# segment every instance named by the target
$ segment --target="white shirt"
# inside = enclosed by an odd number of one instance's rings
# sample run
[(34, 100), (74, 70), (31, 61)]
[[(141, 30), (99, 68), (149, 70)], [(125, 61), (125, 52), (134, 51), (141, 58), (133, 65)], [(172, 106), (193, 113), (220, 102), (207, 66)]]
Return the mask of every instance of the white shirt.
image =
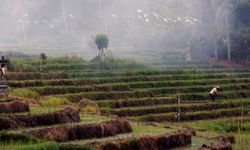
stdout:
[(210, 94), (214, 94), (217, 93), (218, 89), (217, 91), (217, 88), (213, 88), (210, 92)]

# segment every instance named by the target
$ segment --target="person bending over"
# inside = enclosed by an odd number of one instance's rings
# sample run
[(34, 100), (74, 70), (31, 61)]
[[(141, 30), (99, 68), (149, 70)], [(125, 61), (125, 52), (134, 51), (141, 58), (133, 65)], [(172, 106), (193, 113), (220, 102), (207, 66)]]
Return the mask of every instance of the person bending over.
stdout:
[(213, 101), (215, 101), (216, 97), (218, 97), (218, 92), (223, 90), (219, 87), (221, 86), (217, 86), (213, 88), (210, 92), (210, 96)]

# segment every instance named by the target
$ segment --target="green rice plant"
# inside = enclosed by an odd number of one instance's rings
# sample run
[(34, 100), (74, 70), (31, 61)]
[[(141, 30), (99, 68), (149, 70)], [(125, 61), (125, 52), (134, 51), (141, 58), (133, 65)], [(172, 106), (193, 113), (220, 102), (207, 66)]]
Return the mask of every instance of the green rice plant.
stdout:
[(76, 70), (80, 69), (78, 70), (83, 70), (88, 68), (88, 64), (47, 64), (49, 65), (44, 65), (44, 70), (48, 71), (51, 70), (66, 70), (64, 71), (69, 70), (67, 71), (72, 70)]
[(21, 80), (42, 79), (49, 79), (54, 78), (52, 79), (59, 78), (71, 78), (82, 77), (86, 78), (101, 77), (118, 77), (139, 76), (166, 76), (173, 77), (169, 79), (175, 79), (178, 77), (189, 79), (191, 79), (199, 77), (207, 78), (208, 77), (212, 78), (213, 77), (221, 77), (238, 76), (240, 77), (245, 76), (250, 73), (248, 72), (236, 72), (230, 73), (226, 72), (209, 74), (208, 73), (196, 72), (181, 72), (171, 71), (173, 72), (165, 71), (150, 71), (152, 70), (146, 71), (138, 71), (126, 72), (128, 71), (120, 72), (111, 72), (113, 71), (106, 72), (90, 71), (92, 72), (84, 71), (75, 71), (73, 70), (69, 72), (66, 70), (62, 72), (52, 71), (54, 72), (42, 73), (36, 72), (12, 73), (10, 72), (7, 77), (11, 80)]
[(156, 105), (167, 104), (171, 104), (176, 103), (176, 99), (174, 99), (170, 97), (148, 97), (144, 98), (137, 98), (121, 100), (107, 100), (97, 101), (96, 103), (101, 107), (119, 108), (127, 107), (140, 106), (149, 106)]
[[(216, 82), (218, 79), (214, 81), (213, 82), (213, 78), (203, 79), (201, 79), (197, 78), (200, 80), (195, 79), (195, 81), (189, 80), (191, 79), (180, 78), (172, 80), (170, 76), (136, 76), (138, 77), (130, 76), (132, 77), (128, 77), (100, 78), (95, 78), (75, 79), (71, 79), (49, 80), (40, 80), (18, 81), (9, 81), (8, 84), (9, 86), (17, 88), (19, 87), (23, 87), (44, 86), (61, 86), (65, 85), (70, 86), (90, 85), (99, 84), (106, 84), (102, 86), (95, 86), (100, 88), (106, 86), (114, 89), (119, 87), (119, 85), (131, 87), (129, 88), (139, 88), (143, 87), (148, 88), (152, 87), (177, 86), (198, 85), (205, 83), (204, 85), (207, 85), (223, 83), (223, 80)], [(249, 83), (248, 80), (243, 77), (234, 77), (238, 79), (236, 80), (232, 80), (228, 79), (228, 83), (234, 83), (238, 81), (240, 81), (243, 83)], [(226, 80), (225, 83), (227, 83)], [(233, 77), (228, 77), (231, 78)]]
[(40, 101), (41, 104), (46, 107), (58, 107), (69, 104), (71, 103), (66, 99), (64, 98), (54, 97), (50, 96), (50, 97), (45, 98), (41, 100)]
[(28, 57), (30, 58), (11, 58), (10, 65), (10, 69), (14, 71), (36, 71), (37, 69), (38, 68), (34, 67), (39, 65), (39, 61), (34, 59), (35, 58)]
[(63, 57), (48, 57), (48, 58), (47, 62), (51, 64), (77, 64), (82, 63), (86, 63), (88, 62), (79, 57), (73, 56), (65, 56)]
[(101, 86), (53, 86), (37, 87), (28, 88), (30, 89), (37, 92), (40, 95), (47, 95), (64, 94), (73, 93), (86, 92), (90, 92), (107, 91), (128, 91), (131, 89), (127, 86), (125, 85), (121, 85), (115, 86), (117, 85), (112, 86), (112, 85), (105, 86), (99, 85)]
[[(75, 94), (71, 94), (57, 95), (58, 96), (63, 96), (72, 102), (77, 102), (83, 98), (86, 98), (92, 100), (112, 100), (116, 99), (116, 100), (120, 99), (137, 98), (141, 98), (159, 96), (159, 97), (166, 96), (168, 97), (175, 96), (178, 91), (171, 91), (171, 88), (161, 88), (155, 89), (157, 88), (153, 88), (151, 89), (147, 89), (132, 91), (113, 91), (103, 92), (105, 91), (99, 92), (84, 92)], [(191, 87), (191, 89), (186, 89), (183, 86), (183, 90), (181, 95), (181, 99), (185, 101), (194, 100), (210, 100), (209, 91), (212, 87), (213, 86), (209, 87), (210, 86), (206, 87), (197, 87), (196, 89)], [(217, 99), (221, 99), (240, 98), (245, 98), (250, 96), (249, 87), (250, 86), (244, 87), (241, 86), (237, 87), (237, 85), (235, 90), (233, 85), (233, 89), (232, 90), (224, 91), (220, 93), (219, 97), (217, 97)]]
[(59, 150), (59, 146), (58, 143), (54, 142), (43, 142), (45, 143), (33, 144), (25, 145), (21, 146), (23, 145), (18, 146), (15, 148), (13, 149), (18, 150)]
[[(247, 90), (239, 90), (229, 91), (225, 91), (221, 92), (217, 98), (216, 99), (220, 100), (225, 99), (223, 100), (228, 99), (242, 98), (246, 98), (250, 97), (250, 92), (247, 88)], [(191, 93), (193, 94), (185, 93), (181, 94), (181, 100), (185, 101), (194, 100), (209, 100), (210, 98), (210, 97), (208, 93), (209, 92), (200, 92), (198, 93)]]
[(113, 99), (120, 99), (133, 98), (148, 97), (152, 97), (154, 96), (151, 91), (110, 91), (106, 92), (88, 92), (82, 93), (72, 94), (56, 95), (60, 97), (64, 97), (66, 98), (71, 102), (78, 102), (82, 99), (98, 100)]
[[(241, 102), (239, 101), (235, 102), (228, 102), (210, 103), (200, 104), (192, 103), (194, 104), (168, 105), (160, 105), (145, 107), (133, 107), (117, 109), (103, 108), (102, 111), (104, 113), (107, 111), (122, 117), (131, 116), (141, 116), (147, 114), (155, 114), (164, 113), (177, 112), (179, 108), (180, 109), (182, 113), (200, 111), (210, 110), (221, 109), (232, 108), (239, 107), (241, 106)], [(245, 101), (244, 106), (250, 106), (250, 102), (246, 102)]]
[(211, 131), (211, 130), (214, 131), (219, 131), (219, 132), (223, 131), (230, 132), (234, 132), (238, 130), (238, 125), (234, 123), (230, 122), (224, 122), (221, 121), (217, 122), (216, 123), (214, 122), (213, 124), (209, 124), (209, 123), (203, 127), (205, 128)]
[(26, 144), (33, 143), (37, 143), (40, 142), (36, 139), (30, 136), (23, 134), (19, 133), (15, 133), (14, 135), (14, 133), (0, 132), (0, 145), (10, 145), (14, 143)]
[(82, 145), (63, 144), (61, 144), (54, 142), (47, 142), (41, 141), (38, 143), (12, 143), (12, 145), (0, 146), (0, 148), (4, 149), (13, 150), (96, 150), (93, 148)]
[[(46, 60), (46, 64), (44, 64), (45, 71), (46, 70), (50, 70), (69, 69), (85, 69), (88, 65), (88, 63), (82, 59), (80, 58), (75, 57), (71, 57), (65, 56), (67, 57), (62, 57), (54, 58), (50, 57)], [(17, 71), (28, 71), (26, 72), (35, 71), (39, 71), (39, 69), (40, 61), (38, 55), (37, 57), (27, 57), (11, 58), (11, 66), (13, 67), (12, 70)]]
[[(112, 80), (94, 79), (74, 79), (52, 80), (41, 80), (19, 81), (10, 81), (9, 80), (8, 85), (15, 88), (26, 87), (30, 87), (39, 86), (34, 89), (41, 90), (40, 86), (73, 86), (91, 85), (95, 87), (95, 89), (102, 90), (121, 90), (125, 89), (129, 90), (131, 88), (142, 88), (167, 87), (184, 86), (207, 85), (233, 83), (249, 83), (250, 79), (248, 78), (228, 78), (226, 79), (210, 79), (202, 80), (204, 79), (192, 80), (169, 80), (155, 81), (151, 81), (121, 82)], [(97, 85), (97, 84), (101, 84), (102, 85)]]
[(86, 146), (80, 145), (66, 144), (62, 144), (59, 146), (59, 150), (94, 150), (96, 149), (92, 148)]
[(118, 69), (124, 69), (128, 68), (132, 69), (141, 68), (147, 68), (145, 67), (147, 66), (142, 63), (140, 63), (132, 59), (124, 58), (123, 59), (119, 58), (115, 58), (111, 56), (107, 56), (103, 62), (100, 62), (99, 56), (95, 56), (90, 62), (90, 68), (93, 69), (103, 69), (107, 70)]
[(139, 123), (134, 123), (132, 124), (133, 128), (133, 135), (157, 135), (166, 133), (171, 132), (175, 131), (173, 130), (175, 129), (170, 129), (164, 128), (160, 126), (157, 127), (143, 124), (144, 123), (141, 123), (137, 122)]
[[(181, 114), (180, 121), (187, 121), (202, 120), (213, 119), (230, 116), (231, 117), (235, 116), (239, 116), (243, 113), (242, 112), (241, 108), (235, 108), (231, 109), (221, 109), (210, 111), (200, 111), (188, 113), (185, 113)], [(172, 122), (177, 122), (178, 120), (176, 117), (176, 113), (164, 113), (162, 114), (155, 114), (145, 115), (140, 117), (136, 117), (136, 119), (138, 119), (142, 121), (159, 122), (167, 121)], [(248, 111), (244, 111), (244, 114), (247, 114)]]
[[(123, 100), (124, 99), (118, 100), (105, 100), (97, 101), (96, 103), (102, 108), (117, 108), (136, 107), (142, 107), (159, 105), (170, 104), (176, 104), (178, 99), (177, 99), (174, 94), (172, 97), (168, 96), (164, 97), (154, 97), (136, 98), (130, 98)], [(209, 98), (207, 99), (197, 99), (195, 100), (186, 98), (187, 99), (182, 99), (186, 97), (185, 96), (185, 94), (181, 96), (181, 103), (187, 104), (194, 103), (206, 103), (211, 101), (208, 96), (203, 96)], [(240, 99), (238, 98), (232, 98), (228, 97), (227, 99), (222, 99), (224, 98), (217, 97), (219, 100), (225, 102), (223, 101), (232, 102), (237, 101)], [(248, 97), (247, 95), (246, 98), (242, 98), (244, 101), (249, 98)], [(206, 95), (208, 94), (203, 94)], [(246, 90), (245, 92), (247, 92)]]
[[(83, 86), (85, 87), (79, 86), (66, 86), (68, 87), (62, 86), (51, 86), (41, 87), (29, 88), (39, 93), (41, 95), (46, 95), (65, 94), (70, 93), (89, 92), (108, 91), (128, 91), (133, 90), (126, 85), (101, 85), (99, 86)], [(174, 87), (154, 88), (145, 88), (142, 90), (147, 90), (152, 91), (155, 95), (164, 94), (174, 94), (177, 92), (184, 93), (199, 92), (203, 92), (208, 91), (214, 86), (212, 85), (197, 85), (193, 86), (182, 86)], [(231, 84), (222, 84), (221, 87), (222, 85), (224, 91), (235, 90), (245, 90), (250, 88), (250, 87), (249, 83), (241, 83), (233, 84), (229, 83)]]
[(29, 89), (23, 88), (21, 89), (11, 89), (9, 94), (15, 96), (26, 98), (39, 99), (40, 97), (38, 93)]
[[(60, 57), (54, 58), (50, 57), (46, 60), (46, 64), (44, 65), (44, 69), (47, 70), (63, 70), (82, 69), (80, 70), (89, 69), (100, 69), (100, 65), (98, 62), (94, 61), (86, 61), (80, 58), (76, 57), (71, 57), (65, 56), (67, 57)], [(104, 68), (108, 70), (117, 69), (133, 69), (148, 68), (143, 64), (131, 59), (119, 59), (108, 57), (110, 58), (106, 58)], [(17, 70), (16, 67), (17, 68), (23, 71), (38, 71), (39, 65), (39, 60), (38, 56), (33, 58), (17, 58), (19, 59), (12, 58), (12, 65), (16, 68), (13, 70)]]
[(55, 86), (57, 87), (50, 86), (47, 86), (43, 87), (39, 87), (29, 88), (33, 91), (35, 91), (40, 95), (48, 95), (63, 94), (72, 93), (87, 92), (94, 91), (94, 89), (90, 87), (86, 87), (78, 86), (79, 87), (71, 86)]
[[(209, 91), (216, 85), (197, 85), (193, 86), (188, 86), (170, 87), (158, 88), (144, 89), (150, 91), (156, 95), (167, 94), (185, 93), (208, 92), (209, 94)], [(250, 89), (250, 84), (248, 83), (241, 83), (239, 84), (222, 84), (221, 86), (224, 92), (225, 91), (244, 90)]]

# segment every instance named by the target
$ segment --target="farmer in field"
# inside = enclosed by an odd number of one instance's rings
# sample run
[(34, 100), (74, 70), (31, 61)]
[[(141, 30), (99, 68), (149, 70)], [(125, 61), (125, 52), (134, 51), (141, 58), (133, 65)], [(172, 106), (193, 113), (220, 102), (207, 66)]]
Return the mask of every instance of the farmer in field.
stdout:
[(218, 96), (218, 92), (223, 90), (219, 87), (221, 86), (217, 86), (213, 88), (210, 92), (210, 96), (213, 101), (215, 101), (216, 97)]
[(7, 68), (6, 63), (9, 61), (5, 59), (3, 55), (1, 59), (0, 58), (1, 70), (1, 75), (2, 79), (5, 78), (6, 78)]

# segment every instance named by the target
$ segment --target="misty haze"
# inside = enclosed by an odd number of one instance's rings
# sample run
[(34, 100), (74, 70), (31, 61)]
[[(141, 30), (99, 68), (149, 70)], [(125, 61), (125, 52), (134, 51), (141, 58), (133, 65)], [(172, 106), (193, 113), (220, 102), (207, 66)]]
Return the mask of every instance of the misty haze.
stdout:
[[(104, 33), (110, 36), (110, 50), (115, 53), (120, 49), (133, 51), (142, 50), (167, 50), (173, 48), (185, 48), (194, 41), (199, 41), (202, 48), (199, 50), (207, 52), (212, 46), (211, 39), (211, 32), (215, 32), (219, 34), (226, 31), (226, 13), (230, 13), (230, 25), (234, 20), (232, 12), (236, 8), (231, 8), (233, 4), (226, 6), (225, 1), (207, 0), (130, 0), (123, 1), (115, 0), (47, 0), (1, 0), (0, 11), (1, 21), (0, 50), (8, 50), (19, 51), (38, 54), (43, 51), (52, 54), (71, 54), (85, 56), (93, 53), (95, 47), (94, 40), (95, 35), (99, 33)], [(216, 30), (215, 24), (219, 27)]]

